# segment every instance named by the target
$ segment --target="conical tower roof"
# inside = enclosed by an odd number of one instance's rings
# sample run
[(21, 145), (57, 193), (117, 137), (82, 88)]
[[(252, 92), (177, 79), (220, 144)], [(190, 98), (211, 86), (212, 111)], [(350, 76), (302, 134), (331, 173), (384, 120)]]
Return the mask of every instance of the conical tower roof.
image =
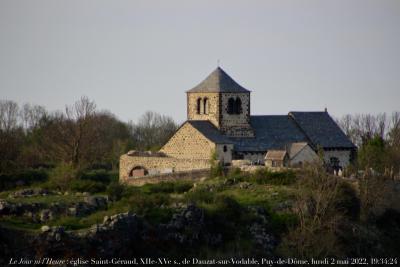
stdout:
[(251, 92), (246, 89), (233, 80), (221, 67), (217, 67), (208, 77), (195, 87), (186, 92), (190, 93), (201, 92), (217, 92), (217, 93), (221, 92), (246, 93)]

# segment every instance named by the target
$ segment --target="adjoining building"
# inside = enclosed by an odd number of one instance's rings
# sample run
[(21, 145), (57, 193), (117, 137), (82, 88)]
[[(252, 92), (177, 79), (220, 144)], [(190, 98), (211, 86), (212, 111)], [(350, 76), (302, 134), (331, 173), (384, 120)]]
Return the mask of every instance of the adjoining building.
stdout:
[(216, 153), (217, 158), (223, 163), (227, 165), (231, 164), (233, 160), (247, 160), (255, 164), (265, 164), (271, 166), (297, 166), (318, 159), (317, 152), (322, 149), (324, 162), (333, 169), (345, 168), (354, 158), (356, 148), (326, 111), (316, 112), (290, 112), (286, 115), (251, 115), (250, 92), (232, 79), (225, 71), (218, 67), (208, 77), (195, 87), (187, 91), (187, 121), (183, 123), (167, 143), (162, 147), (157, 155), (137, 156), (127, 154), (121, 156), (121, 178), (126, 179), (132, 174), (157, 173), (167, 169), (173, 172), (207, 168), (212, 154)]

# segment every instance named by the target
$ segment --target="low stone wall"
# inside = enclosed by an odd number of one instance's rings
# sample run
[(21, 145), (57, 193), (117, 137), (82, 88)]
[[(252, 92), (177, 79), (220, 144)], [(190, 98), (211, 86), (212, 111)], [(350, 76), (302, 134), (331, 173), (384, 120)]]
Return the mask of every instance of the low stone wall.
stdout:
[(129, 176), (131, 172), (135, 167), (141, 167), (146, 169), (150, 175), (159, 175), (165, 173), (172, 174), (176, 172), (188, 171), (195, 170), (202, 170), (210, 168), (210, 164), (209, 160), (203, 159), (184, 159), (169, 157), (146, 157), (130, 156), (126, 154), (121, 156), (120, 161), (120, 181), (123, 182), (128, 179), (135, 179)]
[(184, 171), (165, 174), (154, 175), (150, 175), (141, 177), (133, 178), (128, 178), (123, 181), (124, 184), (137, 186), (141, 186), (145, 184), (153, 184), (162, 182), (166, 182), (182, 180), (197, 180), (208, 176), (210, 172), (210, 169), (204, 169), (202, 170)]

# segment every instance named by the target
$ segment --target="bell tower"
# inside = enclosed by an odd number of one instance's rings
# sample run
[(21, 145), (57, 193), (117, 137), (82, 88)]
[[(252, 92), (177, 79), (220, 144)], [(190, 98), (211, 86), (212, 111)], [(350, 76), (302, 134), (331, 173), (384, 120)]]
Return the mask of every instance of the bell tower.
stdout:
[(198, 85), (187, 92), (187, 120), (208, 120), (213, 124), (224, 134), (233, 137), (254, 137), (254, 133), (250, 123), (250, 91), (244, 88), (234, 81), (225, 71), (218, 67), (204, 80)]

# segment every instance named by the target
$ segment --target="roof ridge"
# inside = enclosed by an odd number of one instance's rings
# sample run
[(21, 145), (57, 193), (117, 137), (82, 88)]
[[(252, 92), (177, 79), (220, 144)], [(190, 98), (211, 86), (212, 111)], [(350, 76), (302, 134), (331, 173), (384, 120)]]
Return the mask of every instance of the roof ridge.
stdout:
[(187, 91), (187, 93), (200, 92), (215, 92), (217, 93), (224, 92), (249, 93), (250, 91), (246, 89), (239, 84), (229, 75), (220, 67), (218, 66), (214, 71), (209, 74), (206, 78), (193, 88)]

